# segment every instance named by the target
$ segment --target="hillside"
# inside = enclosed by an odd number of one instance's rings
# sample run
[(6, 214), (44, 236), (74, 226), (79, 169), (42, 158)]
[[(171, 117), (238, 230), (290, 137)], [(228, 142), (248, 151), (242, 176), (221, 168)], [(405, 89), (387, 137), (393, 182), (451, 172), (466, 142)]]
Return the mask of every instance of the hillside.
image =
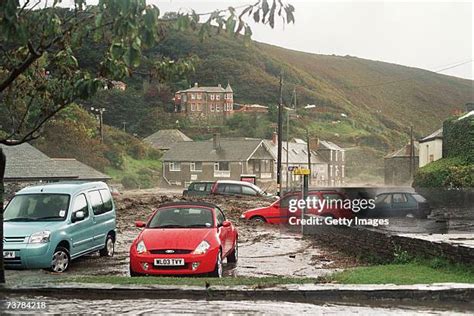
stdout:
[[(296, 88), (300, 119), (291, 124), (291, 135), (302, 137), (305, 133), (304, 128), (308, 128), (312, 135), (334, 141), (344, 146), (353, 148), (354, 168), (377, 169), (372, 175), (379, 175), (384, 154), (407, 142), (410, 125), (414, 126), (415, 138), (434, 131), (455, 109), (463, 109), (465, 103), (473, 100), (473, 82), (414, 68), (348, 56), (332, 56), (304, 53), (255, 42), (246, 46), (238, 39), (224, 35), (216, 35), (202, 41), (195, 34), (170, 31), (159, 45), (147, 52), (148, 59), (145, 64), (160, 56), (169, 56), (176, 59), (193, 55), (198, 56), (199, 60), (195, 72), (174, 82), (158, 82), (135, 76), (128, 81), (129, 89), (123, 93), (109, 92), (98, 97), (94, 102), (109, 108), (105, 117), (106, 123), (119, 127), (127, 120), (128, 131), (145, 137), (158, 129), (173, 127), (177, 118), (165, 111), (170, 108), (173, 92), (197, 82), (202, 86), (230, 83), (234, 90), (235, 103), (257, 103), (274, 106), (278, 103), (278, 77), (281, 68), (284, 72), (284, 99), (286, 104), (292, 103), (292, 91)], [(275, 121), (275, 110), (268, 117), (253, 121), (258, 127), (249, 126), (250, 120), (239, 118), (217, 129), (225, 134), (235, 136), (269, 137), (272, 131), (270, 124)], [(194, 126), (191, 122), (180, 120), (180, 128), (201, 138), (210, 136), (203, 133), (203, 126)], [(85, 48), (83, 61), (92, 66), (97, 47), (91, 49)], [(306, 104), (316, 104), (317, 111), (303, 110)]]

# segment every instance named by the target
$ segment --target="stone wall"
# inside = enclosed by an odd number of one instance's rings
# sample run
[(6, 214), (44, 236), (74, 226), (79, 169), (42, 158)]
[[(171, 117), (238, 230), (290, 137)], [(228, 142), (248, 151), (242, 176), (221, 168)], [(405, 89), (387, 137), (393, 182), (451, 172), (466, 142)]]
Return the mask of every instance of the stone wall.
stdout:
[(398, 251), (407, 251), (411, 256), (422, 257), (429, 259), (436, 258), (443, 258), (453, 262), (472, 264), (474, 261), (474, 248), (460, 245), (455, 245), (443, 242), (434, 242), (417, 238), (394, 235), (376, 230), (359, 227), (335, 226), (315, 226), (305, 226), (304, 234), (313, 239), (319, 241), (340, 251), (358, 257), (372, 259), (383, 262), (391, 262), (394, 258), (394, 254)]

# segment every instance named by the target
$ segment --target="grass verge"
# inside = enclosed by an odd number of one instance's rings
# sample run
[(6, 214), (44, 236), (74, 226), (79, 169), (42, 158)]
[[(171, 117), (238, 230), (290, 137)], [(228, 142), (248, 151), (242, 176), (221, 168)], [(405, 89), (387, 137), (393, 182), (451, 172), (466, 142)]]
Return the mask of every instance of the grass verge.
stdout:
[(425, 261), (416, 261), (402, 264), (390, 264), (359, 267), (343, 271), (335, 274), (327, 280), (343, 284), (390, 284), (405, 285), (412, 284), (451, 283), (474, 283), (474, 267), (447, 263), (439, 260)]
[(258, 287), (268, 287), (283, 284), (300, 284), (317, 283), (318, 279), (312, 278), (273, 277), (226, 277), (222, 278), (192, 277), (135, 277), (133, 278), (125, 276), (86, 276), (61, 279), (61, 282), (95, 283), (102, 283), (124, 285), (177, 285), (200, 286), (212, 285), (231, 286), (244, 285)]

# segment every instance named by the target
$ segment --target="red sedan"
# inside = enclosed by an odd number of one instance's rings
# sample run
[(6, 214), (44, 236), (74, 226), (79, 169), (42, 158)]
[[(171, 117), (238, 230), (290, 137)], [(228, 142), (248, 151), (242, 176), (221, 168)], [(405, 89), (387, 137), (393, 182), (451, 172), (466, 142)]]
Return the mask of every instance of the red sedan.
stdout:
[(226, 220), (225, 215), (219, 207), (213, 204), (197, 202), (176, 202), (162, 205), (156, 210), (147, 222), (137, 221), (135, 226), (144, 228), (132, 244), (130, 250), (130, 276), (151, 275), (184, 275), (207, 274), (217, 277), (222, 277), (223, 269), (223, 261), (226, 257), (228, 263), (236, 263), (238, 258), (238, 234), (237, 230), (230, 221)]
[[(299, 199), (301, 199), (301, 192), (291, 192), (286, 194), (280, 199), (266, 207), (257, 208), (245, 211), (241, 216), (242, 219), (252, 220), (260, 222), (264, 222), (274, 224), (287, 223), (290, 217), (301, 217), (301, 208), (299, 208), (297, 204)], [(311, 214), (336, 218), (353, 218), (354, 214), (351, 210), (345, 207), (343, 202), (347, 200), (347, 198), (343, 193), (335, 191), (310, 191), (308, 194), (311, 203), (308, 204), (307, 212)]]

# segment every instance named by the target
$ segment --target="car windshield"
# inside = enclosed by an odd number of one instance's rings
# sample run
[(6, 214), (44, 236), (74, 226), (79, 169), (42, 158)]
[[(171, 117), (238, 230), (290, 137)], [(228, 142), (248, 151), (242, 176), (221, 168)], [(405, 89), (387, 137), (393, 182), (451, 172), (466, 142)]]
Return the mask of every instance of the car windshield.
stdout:
[(211, 209), (195, 207), (175, 207), (173, 208), (167, 208), (158, 210), (150, 222), (148, 228), (208, 228), (213, 227), (214, 222)]
[(24, 195), (17, 195), (12, 199), (5, 210), (4, 217), (4, 221), (60, 221), (66, 218), (69, 205), (70, 196), (65, 194), (26, 194)]

